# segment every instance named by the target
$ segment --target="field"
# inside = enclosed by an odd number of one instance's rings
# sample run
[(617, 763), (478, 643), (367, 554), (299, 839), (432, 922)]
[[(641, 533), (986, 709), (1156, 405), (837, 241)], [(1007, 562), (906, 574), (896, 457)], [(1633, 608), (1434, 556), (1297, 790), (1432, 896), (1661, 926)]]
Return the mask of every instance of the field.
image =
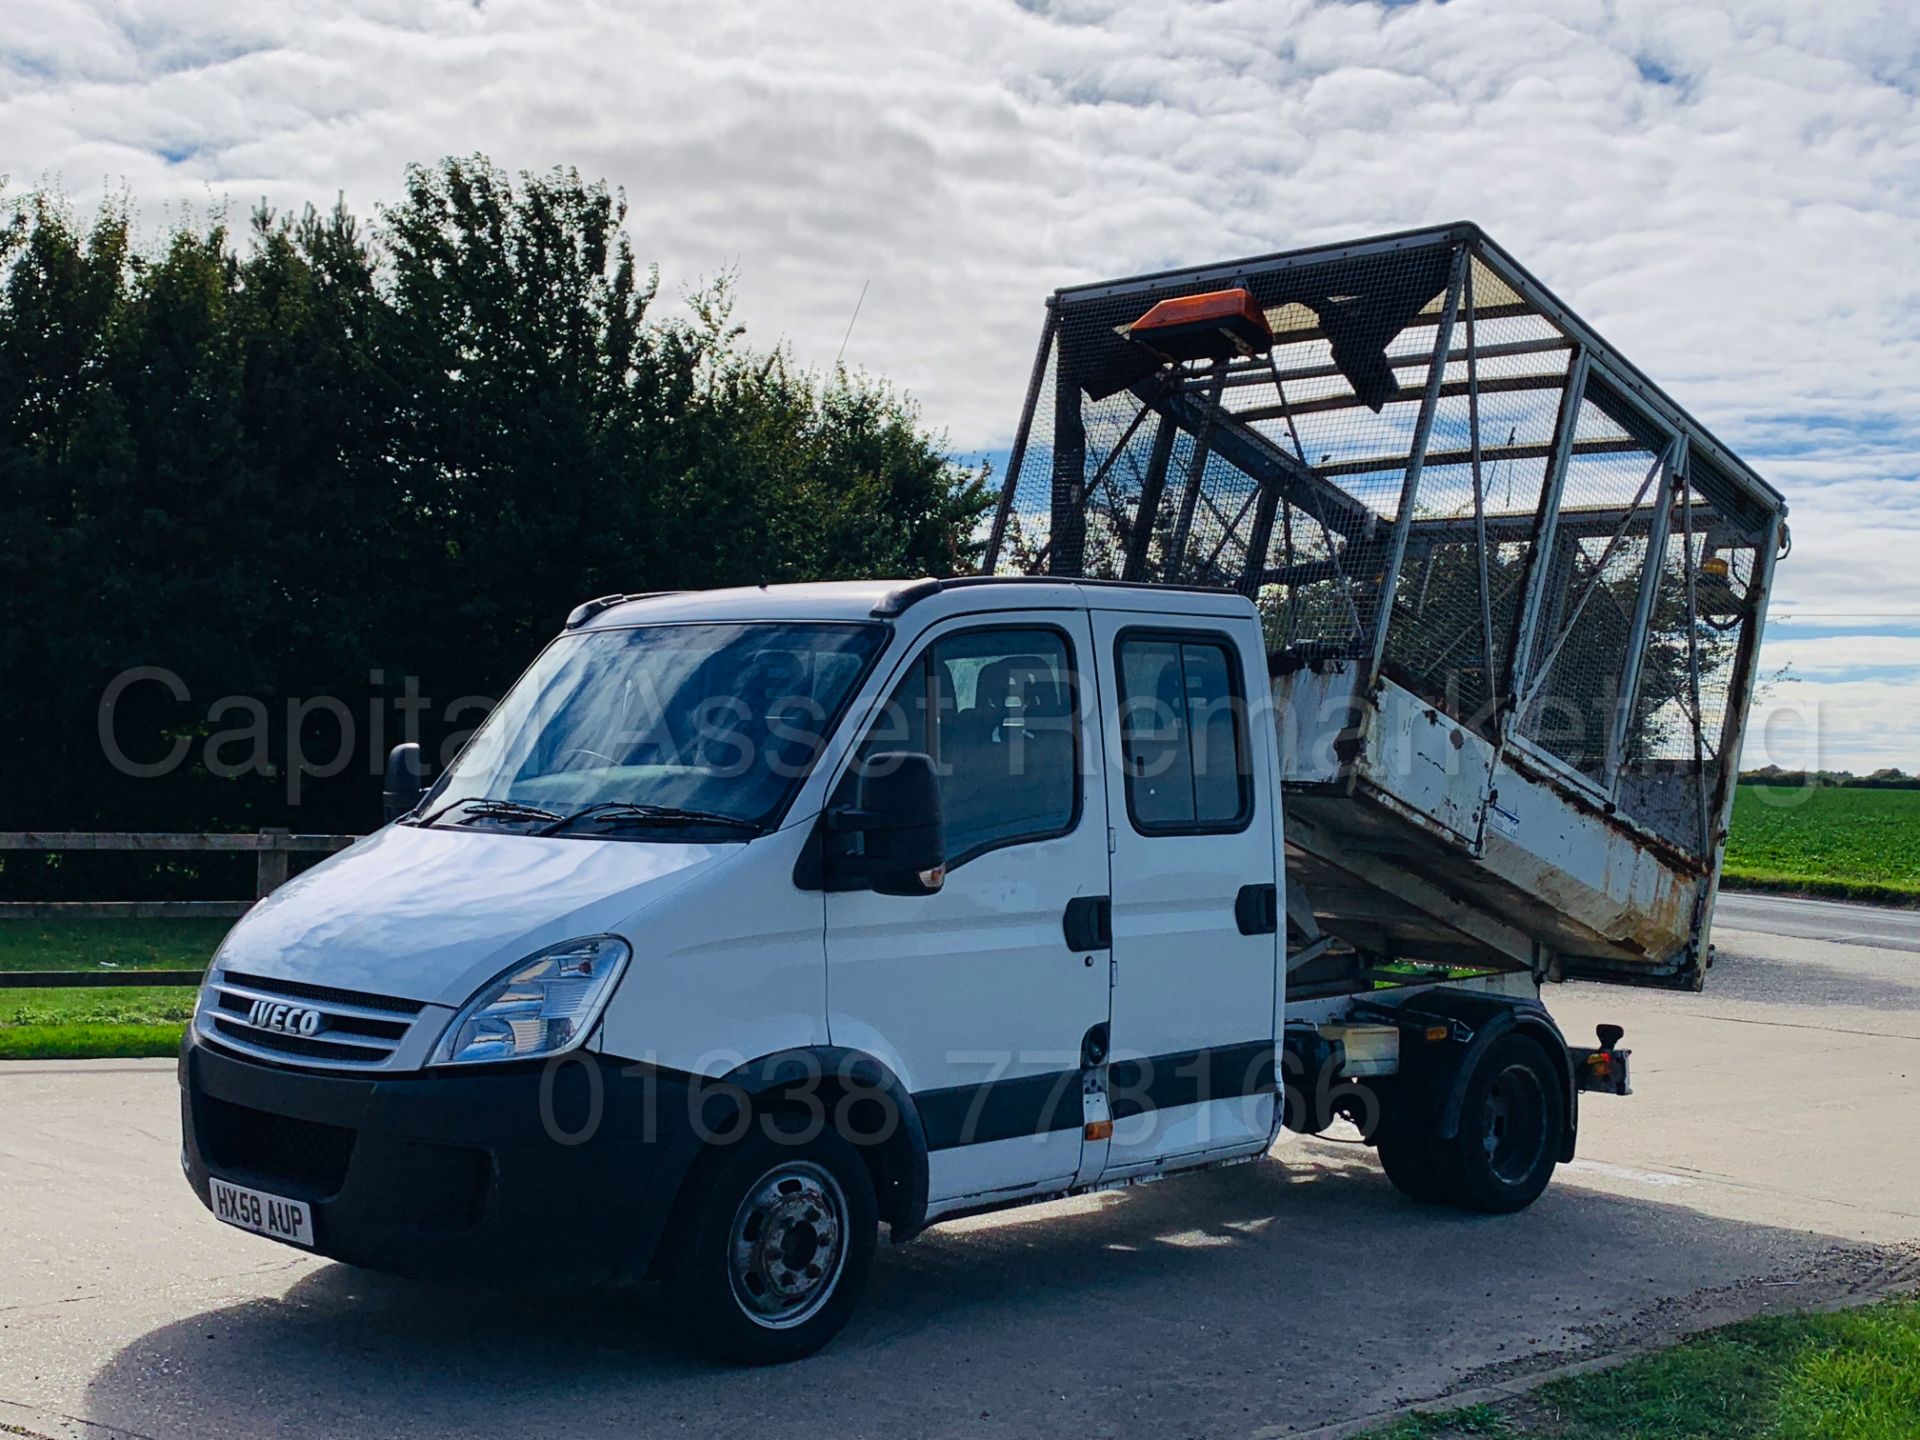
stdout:
[(1738, 787), (1724, 870), (1730, 887), (1776, 890), (1896, 904), (1920, 904), (1920, 791), (1825, 787), (1807, 789), (1744, 785)]
[(233, 921), (215, 919), (49, 920), (0, 920), (0, 971), (122, 969), (204, 969)]
[[(191, 1016), (195, 991), (189, 987), (116, 986), (73, 988), (0, 988), (0, 1060), (17, 1059), (165, 1056), (177, 1053), (185, 1023)], [(231, 923), (224, 920), (148, 920), (0, 921), (0, 971), (203, 969)]]
[(1363, 1440), (1464, 1440), (1468, 1436), (1507, 1440), (1912, 1440), (1920, 1410), (1920, 1302), (1905, 1300), (1832, 1314), (1769, 1317), (1708, 1333), (1666, 1351), (1596, 1374), (1554, 1382), (1515, 1401), (1405, 1421)]

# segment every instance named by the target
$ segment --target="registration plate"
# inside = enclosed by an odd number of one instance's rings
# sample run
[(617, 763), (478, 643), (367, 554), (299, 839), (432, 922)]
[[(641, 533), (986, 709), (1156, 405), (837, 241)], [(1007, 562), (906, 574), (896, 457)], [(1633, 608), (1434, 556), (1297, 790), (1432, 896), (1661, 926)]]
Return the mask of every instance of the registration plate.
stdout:
[(210, 1176), (212, 1207), (217, 1218), (236, 1227), (308, 1247), (314, 1244), (311, 1213), (307, 1203), (240, 1187)]

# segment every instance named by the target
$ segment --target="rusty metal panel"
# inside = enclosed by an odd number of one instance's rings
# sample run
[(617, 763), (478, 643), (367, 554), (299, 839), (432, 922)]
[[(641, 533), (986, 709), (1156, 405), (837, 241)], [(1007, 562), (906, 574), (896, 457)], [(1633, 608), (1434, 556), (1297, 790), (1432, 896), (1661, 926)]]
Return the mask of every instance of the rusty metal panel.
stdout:
[(1477, 852), (1495, 754), (1494, 747), (1480, 735), (1399, 686), (1387, 682), (1376, 688), (1364, 747), (1359, 756), (1361, 781), (1420, 823), (1429, 826), (1470, 853)]

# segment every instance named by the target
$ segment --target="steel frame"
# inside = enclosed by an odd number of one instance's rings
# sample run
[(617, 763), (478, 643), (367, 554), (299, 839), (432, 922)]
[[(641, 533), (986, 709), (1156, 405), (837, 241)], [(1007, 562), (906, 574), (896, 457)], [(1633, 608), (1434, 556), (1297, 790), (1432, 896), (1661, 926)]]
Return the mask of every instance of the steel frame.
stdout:
[(1455, 250), (1424, 392), (1405, 468), (1405, 476), (1396, 511), (1394, 529), (1375, 607), (1372, 644), (1365, 675), (1368, 680), (1379, 671), (1393, 615), (1393, 606), (1418, 495), (1418, 489), (1446, 367), (1442, 359), (1450, 351), (1452, 333), (1470, 263), (1470, 249), (1462, 243)]
[[(1438, 822), (1369, 755), (1375, 720), (1400, 725), (1410, 713), (1472, 733), (1487, 777), (1474, 818), (1448, 821), (1461, 855), (1511, 884), (1528, 843), (1509, 830), (1497, 845), (1486, 813), (1497, 785), (1545, 786), (1634, 867), (1647, 860), (1694, 889), (1670, 916), (1648, 916), (1659, 952), (1629, 953), (1635, 936), (1575, 954), (1495, 900), (1467, 900), (1333, 825), (1307, 852), (1338, 853), (1361, 896), (1328, 912), (1393, 903), (1457, 929), (1464, 942), (1539, 973), (1617, 975), (1683, 986), (1699, 981), (1745, 724), (1786, 509), (1779, 495), (1478, 228), (1462, 223), (1060, 290), (1052, 298), (988, 542), (988, 569), (1004, 565), (1013, 521), (1047, 527), (1041, 561), (1048, 573), (1225, 585), (1266, 605), (1279, 586), (1290, 601), (1270, 619), (1284, 674), (1311, 665), (1306, 692), (1346, 706), (1331, 768), (1304, 777), (1288, 819), (1288, 844), (1316, 829), (1304, 796), (1366, 792), (1401, 822), (1435, 832)], [(1127, 344), (1128, 326), (1152, 301), (1245, 283), (1280, 331), (1271, 351), (1214, 361), (1161, 362)], [(1709, 671), (1695, 573), (1705, 552), (1751, 547), (1754, 561), (1731, 663), (1716, 639)], [(1528, 703), (1559, 665), (1553, 693), (1596, 710), (1580, 749), (1564, 760), (1525, 734)], [(1693, 747), (1675, 724), (1669, 762), (1642, 768), (1634, 751), (1637, 710), (1653, 684), (1661, 702), (1686, 712)], [(1567, 483), (1583, 490), (1590, 456), (1643, 454), (1634, 468), (1607, 466), (1606, 504), (1568, 504)], [(1592, 603), (1611, 606), (1603, 646), (1573, 633)], [(1032, 475), (1035, 421), (1052, 426), (1052, 470)], [(1523, 474), (1526, 490), (1497, 505), (1503, 464)], [(1455, 705), (1456, 677), (1478, 666), (1486, 684)], [(1207, 485), (1209, 458), (1238, 471), (1228, 492)], [(1565, 898), (1571, 919), (1604, 929), (1597, 911)], [(1583, 567), (1593, 554), (1620, 571), (1609, 584)], [(1627, 536), (1647, 547), (1638, 566), (1618, 560)], [(1121, 436), (1102, 459), (1089, 434)], [(1717, 739), (1705, 728), (1725, 686)]]
[[(1645, 653), (1671, 534), (1684, 532), (1690, 546), (1773, 543), (1784, 508), (1781, 497), (1478, 228), (1464, 223), (1058, 290), (1052, 297), (988, 543), (988, 568), (1002, 563), (1030, 451), (1050, 357), (1056, 362), (1044, 569), (1059, 576), (1084, 573), (1091, 510), (1110, 511), (1119, 552), (1104, 561), (1125, 579), (1201, 579), (1257, 598), (1269, 587), (1332, 581), (1345, 600), (1358, 684), (1381, 673), (1395, 620), (1394, 598), (1409, 565), (1429, 564), (1437, 546), (1470, 543), (1476, 603), (1470, 642), (1485, 652), (1486, 689), (1499, 703), (1489, 734), (1497, 754), (1514, 747), (1606, 802), (1618, 796), (1645, 674)], [(1409, 253), (1445, 275), (1440, 291), (1406, 321), (1383, 355), (1393, 381), (1384, 406), (1418, 405), (1398, 452), (1310, 461), (1299, 422), (1360, 406), (1357, 395), (1298, 394), (1289, 387), (1344, 377), (1343, 365), (1285, 348), (1326, 336), (1320, 325), (1284, 325), (1272, 352), (1166, 368), (1124, 386), (1139, 407), (1095, 468), (1066, 344), (1069, 319), (1094, 304), (1255, 283), (1279, 271)], [(1636, 516), (1645, 516), (1647, 545), (1597, 781), (1517, 734), (1525, 698), (1538, 688), (1588, 595), (1579, 598), (1551, 648), (1538, 644), (1562, 547), (1599, 537), (1615, 547)], [(1656, 445), (1652, 501), (1568, 508), (1564, 487), (1576, 459), (1643, 452)], [(1489, 397), (1558, 394), (1550, 439), (1488, 439)], [(1422, 475), (1444, 465), (1471, 473), (1471, 514), (1420, 514)], [(1489, 505), (1493, 467), (1541, 461), (1538, 497), (1524, 514)], [(1490, 561), (1496, 547), (1529, 541), (1514, 617), (1503, 627), (1496, 614)], [(1696, 733), (1702, 728), (1696, 613), (1688, 567), (1689, 674), (1684, 704)], [(1254, 481), (1244, 500), (1216, 505), (1205, 478), (1213, 456)], [(1629, 434), (1580, 433), (1581, 407), (1597, 386)], [(1359, 476), (1398, 477), (1391, 521), (1365, 498), (1342, 481)], [(1440, 400), (1466, 398), (1466, 436), (1432, 449)], [(1700, 844), (1713, 842), (1707, 735), (1697, 734)], [(1755, 632), (1749, 629), (1735, 655), (1734, 682), (1750, 689)], [(1750, 603), (1763, 607), (1773, 559), (1756, 564)], [(1124, 462), (1140, 480), (1138, 496), (1114, 491), (1113, 471)], [(1517, 374), (1486, 374), (1486, 361), (1540, 359)], [(1299, 556), (1302, 533), (1318, 529), (1324, 555)], [(1234, 410), (1225, 398), (1268, 385), (1272, 393)], [(1514, 331), (1505, 320), (1533, 316), (1554, 332)], [(1691, 483), (1699, 465), (1712, 466), (1718, 489)], [(1194, 544), (1201, 507), (1214, 515), (1203, 544)], [(1103, 326), (1130, 305), (1093, 311)], [(1738, 721), (1729, 718), (1718, 751), (1723, 757)], [(1415, 354), (1407, 347), (1430, 328), (1432, 341)], [(1285, 643), (1293, 643), (1294, 607), (1288, 606)]]
[[(1250, 273), (1416, 250), (1430, 250), (1439, 245), (1461, 246), (1525, 303), (1476, 308), (1472, 321), (1536, 313), (1560, 328), (1564, 338), (1515, 341), (1484, 347), (1482, 358), (1573, 349), (1605, 357), (1623, 389), (1638, 397), (1668, 428), (1686, 435), (1692, 448), (1709, 457), (1766, 511), (1785, 508), (1782, 497), (1629, 361), (1610, 348), (1586, 322), (1473, 223), (1462, 223), (1404, 231), (1347, 244), (1282, 251), (1206, 266), (1153, 272), (1110, 282), (1060, 288), (1049, 301), (1049, 319), (1036, 364), (986, 557), (989, 568), (998, 563), (1037, 392), (1061, 309), (1093, 301), (1174, 288), (1192, 289), (1212, 282), (1224, 286), (1244, 280)], [(1231, 365), (1224, 385), (1266, 384), (1272, 378), (1256, 360)], [(1334, 367), (1316, 366), (1279, 374), (1281, 379), (1328, 378)], [(1395, 370), (1431, 366), (1432, 353), (1418, 357), (1391, 357)], [(1442, 323), (1439, 313), (1421, 313), (1407, 325), (1409, 330)], [(1318, 330), (1287, 331), (1281, 338), (1287, 342), (1315, 338)], [(1467, 358), (1448, 350), (1446, 364)]]

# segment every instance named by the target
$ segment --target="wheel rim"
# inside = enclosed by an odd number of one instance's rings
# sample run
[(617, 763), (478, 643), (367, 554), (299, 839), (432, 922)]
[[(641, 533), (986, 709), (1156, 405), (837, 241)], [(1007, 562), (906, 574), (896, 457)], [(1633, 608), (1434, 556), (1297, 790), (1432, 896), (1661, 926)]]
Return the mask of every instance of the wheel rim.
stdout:
[(1524, 1182), (1535, 1170), (1545, 1143), (1546, 1129), (1545, 1095), (1537, 1075), (1528, 1066), (1516, 1064), (1503, 1069), (1494, 1079), (1486, 1100), (1482, 1138), (1489, 1167), (1495, 1178), (1508, 1186)]
[(792, 1160), (770, 1169), (751, 1187), (734, 1216), (729, 1243), (729, 1275), (733, 1294), (744, 1315), (767, 1329), (785, 1329), (802, 1324), (819, 1312), (833, 1294), (846, 1259), (847, 1204), (843, 1189), (828, 1170), (808, 1160)]

